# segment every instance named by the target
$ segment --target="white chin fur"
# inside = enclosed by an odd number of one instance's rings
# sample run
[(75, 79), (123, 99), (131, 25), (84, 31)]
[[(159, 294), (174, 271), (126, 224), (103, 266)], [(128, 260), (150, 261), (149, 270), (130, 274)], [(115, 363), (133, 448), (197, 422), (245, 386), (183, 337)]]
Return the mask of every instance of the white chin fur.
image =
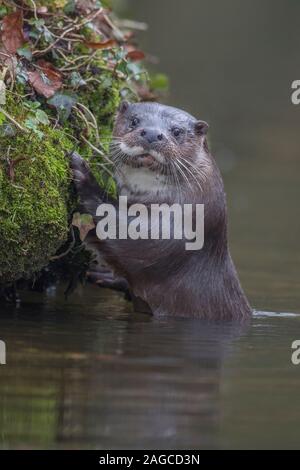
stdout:
[(132, 157), (137, 156), (143, 153), (144, 151), (144, 149), (140, 146), (136, 146), (130, 147), (126, 145), (126, 144), (122, 142), (120, 145), (120, 150), (124, 153)]
[[(146, 152), (144, 148), (140, 146), (136, 146), (130, 147), (126, 145), (123, 141), (120, 145), (120, 150), (127, 155), (133, 157), (138, 156)], [(154, 157), (158, 163), (159, 163), (163, 164), (165, 161), (164, 157), (159, 153), (156, 151), (151, 149), (148, 153)]]
[[(117, 181), (121, 195), (128, 195), (136, 193), (159, 193), (165, 189), (165, 183), (166, 179), (164, 175), (151, 170), (146, 167), (135, 168), (125, 164), (120, 170), (120, 172), (117, 176)], [(133, 157), (138, 156), (145, 152), (144, 148), (138, 146), (128, 147), (125, 143), (121, 143), (120, 146), (121, 151), (126, 154)], [(150, 149), (148, 153), (154, 157), (158, 163), (164, 163), (164, 157), (159, 153)]]
[(122, 196), (137, 193), (156, 193), (160, 192), (165, 189), (165, 176), (152, 171), (145, 167), (135, 168), (128, 165), (123, 165), (121, 171), (122, 174), (117, 175), (118, 185)]
[(149, 153), (152, 156), (156, 159), (158, 163), (164, 164), (165, 162), (165, 158), (159, 153), (154, 150), (150, 150)]

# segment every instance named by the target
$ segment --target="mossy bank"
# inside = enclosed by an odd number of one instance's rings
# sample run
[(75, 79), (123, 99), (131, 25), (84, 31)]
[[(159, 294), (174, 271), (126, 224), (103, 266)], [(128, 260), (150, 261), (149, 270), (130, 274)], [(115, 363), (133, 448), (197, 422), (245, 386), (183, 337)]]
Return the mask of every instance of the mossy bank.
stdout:
[(153, 98), (151, 82), (141, 63), (144, 56), (136, 47), (132, 32), (122, 28), (122, 23), (111, 11), (106, 9), (107, 2), (92, 1), (24, 2), (19, 7), (17, 2), (4, 1), (0, 8), (1, 33), (0, 54), (0, 286), (11, 284), (21, 279), (28, 279), (51, 263), (56, 254), (64, 251), (70, 240), (70, 228), (72, 220), (72, 212), (76, 206), (69, 168), (69, 153), (75, 150), (88, 160), (98, 180), (113, 192), (114, 188), (110, 167), (105, 156), (111, 136), (113, 118), (122, 97), (133, 100)]
[[(66, 155), (72, 148), (71, 143), (60, 132), (48, 128), (42, 141), (35, 135), (16, 135), (12, 141), (8, 138), (2, 139), (0, 144), (1, 154), (7, 155), (7, 160), (0, 165), (0, 192), (1, 196), (0, 215), (0, 283), (14, 281), (23, 277), (27, 278), (47, 264), (52, 256), (67, 239), (70, 202), (69, 182), (70, 182), (68, 163)], [(13, 171), (15, 175), (11, 180), (10, 168), (16, 162)]]

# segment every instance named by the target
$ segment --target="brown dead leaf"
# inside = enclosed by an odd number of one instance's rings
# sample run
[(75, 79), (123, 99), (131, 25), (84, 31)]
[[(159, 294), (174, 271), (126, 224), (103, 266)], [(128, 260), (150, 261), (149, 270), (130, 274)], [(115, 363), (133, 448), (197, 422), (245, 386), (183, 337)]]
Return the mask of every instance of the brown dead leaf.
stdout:
[(51, 63), (46, 61), (42, 59), (41, 59), (37, 61), (37, 65), (41, 68), (43, 72), (47, 77), (49, 80), (56, 81), (61, 81), (62, 79), (61, 73), (56, 69), (55, 68)]
[(16, 12), (8, 15), (3, 18), (2, 23), (2, 28), (1, 39), (6, 50), (11, 54), (15, 54), (20, 47), (25, 43), (25, 38), (23, 32), (23, 17), (21, 11)]
[(155, 101), (158, 99), (158, 95), (154, 92), (150, 90), (147, 86), (141, 85), (136, 85), (136, 90), (138, 95), (142, 101)]
[(93, 49), (109, 49), (117, 45), (117, 44), (116, 40), (112, 39), (107, 40), (102, 42), (85, 42), (85, 45), (90, 48)]
[(37, 62), (37, 64), (40, 70), (30, 71), (28, 73), (29, 81), (38, 94), (43, 96), (48, 99), (52, 97), (62, 86), (62, 77), (59, 71), (50, 63), (42, 59)]
[(140, 61), (145, 59), (145, 55), (143, 51), (135, 49), (128, 52), (126, 56), (126, 59), (136, 62), (136, 61)]
[(73, 216), (72, 224), (73, 226), (78, 228), (79, 232), (80, 240), (83, 242), (85, 239), (90, 230), (94, 229), (95, 227), (94, 220), (93, 222), (93, 217), (89, 214), (80, 214), (79, 212), (75, 212)]
[(20, 157), (14, 160), (8, 160), (8, 176), (11, 182), (14, 182), (15, 178), (15, 169), (16, 165), (25, 160), (27, 159), (24, 157)]

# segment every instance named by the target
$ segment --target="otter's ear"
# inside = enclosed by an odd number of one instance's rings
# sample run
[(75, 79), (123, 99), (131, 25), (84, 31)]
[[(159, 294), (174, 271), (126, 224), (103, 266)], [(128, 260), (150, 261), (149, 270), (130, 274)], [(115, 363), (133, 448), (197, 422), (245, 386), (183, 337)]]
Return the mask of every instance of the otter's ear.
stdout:
[(128, 109), (130, 105), (128, 101), (124, 100), (123, 100), (120, 105), (119, 108), (119, 112), (121, 113), (125, 113)]
[(204, 121), (200, 121), (200, 120), (195, 123), (195, 133), (199, 135), (206, 135), (208, 131), (209, 127), (209, 125)]

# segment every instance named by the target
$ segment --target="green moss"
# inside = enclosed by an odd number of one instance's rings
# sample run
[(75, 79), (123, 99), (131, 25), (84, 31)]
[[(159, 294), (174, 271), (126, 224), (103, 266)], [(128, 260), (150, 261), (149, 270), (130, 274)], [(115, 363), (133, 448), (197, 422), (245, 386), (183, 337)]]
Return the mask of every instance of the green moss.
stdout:
[[(66, 154), (72, 150), (78, 150), (90, 163), (98, 181), (112, 193), (114, 192), (114, 183), (105, 173), (101, 167), (102, 159), (99, 154), (95, 154), (89, 145), (77, 144), (65, 134), (76, 137), (76, 131), (73, 126), (60, 127), (55, 130), (50, 126), (39, 125), (37, 132), (25, 133), (19, 132), (12, 138), (11, 132), (6, 136), (2, 133), (0, 147), (0, 284), (14, 281), (21, 278), (28, 278), (47, 264), (51, 258), (67, 240), (70, 215), (75, 204), (70, 189), (70, 179), (69, 164)], [(120, 101), (120, 84), (118, 80), (111, 82), (111, 76), (104, 74), (100, 81), (90, 84), (88, 93), (84, 90), (78, 94), (80, 102), (89, 108), (97, 120), (103, 149), (107, 150), (112, 128), (113, 118)], [(6, 109), (22, 126), (32, 114), (31, 110), (24, 107), (23, 103), (17, 95), (8, 95)], [(14, 165), (14, 178), (9, 173), (9, 164), (20, 158), (26, 158)], [(89, 140), (94, 141), (95, 134), (92, 128)], [(82, 128), (77, 128), (77, 133), (84, 132), (84, 122)], [(9, 124), (8, 120), (2, 126), (2, 132)]]
[[(19, 133), (12, 138), (2, 136), (0, 146), (0, 282), (6, 283), (23, 277), (28, 278), (32, 273), (41, 269), (67, 238), (68, 234), (68, 212), (72, 203), (69, 189), (70, 183), (70, 177), (67, 153), (72, 150), (72, 142), (60, 131), (43, 126), (44, 135), (42, 139), (33, 133), (28, 134)], [(14, 176), (9, 170), (9, 166), (19, 158), (25, 158), (14, 165)], [(17, 118), (25, 117), (23, 109)]]
[[(87, 145), (78, 145), (65, 134), (75, 137), (76, 133), (72, 127), (67, 127), (54, 129), (50, 126), (39, 126), (38, 133), (26, 133), (18, 132), (13, 138), (10, 132), (5, 136), (5, 126), (11, 126), (7, 120), (2, 125), (2, 133), (0, 146), (0, 284), (12, 282), (22, 278), (30, 278), (33, 273), (40, 271), (67, 240), (69, 231), (70, 215), (75, 205), (75, 201), (70, 190), (71, 181), (67, 153), (77, 149), (90, 163), (98, 181), (113, 194), (115, 188), (112, 180), (103, 172), (101, 155), (97, 154)], [(79, 93), (79, 100), (91, 110), (97, 119), (103, 148), (107, 150), (112, 128), (113, 118), (120, 101), (119, 84), (117, 80), (112, 84), (106, 80), (90, 88), (88, 93)], [(23, 125), (31, 114), (30, 110), (26, 109), (18, 96), (8, 94), (6, 108), (12, 117)], [(14, 165), (14, 176), (10, 175), (9, 166), (19, 158), (25, 158)], [(12, 131), (16, 132), (12, 125)]]
[[(112, 79), (111, 72), (102, 72), (96, 82), (89, 84), (88, 92), (84, 89), (78, 93), (78, 101), (86, 106), (92, 112), (96, 119), (98, 125), (101, 145), (101, 149), (107, 153), (109, 148), (109, 144), (112, 136), (113, 121), (121, 99), (120, 93), (123, 83), (116, 78)], [(81, 145), (79, 151), (89, 162), (97, 180), (103, 186), (112, 194), (115, 194), (115, 187), (114, 183), (103, 170), (101, 167), (103, 160), (100, 155), (92, 151), (88, 145)], [(89, 139), (95, 143), (95, 133), (90, 129)]]

